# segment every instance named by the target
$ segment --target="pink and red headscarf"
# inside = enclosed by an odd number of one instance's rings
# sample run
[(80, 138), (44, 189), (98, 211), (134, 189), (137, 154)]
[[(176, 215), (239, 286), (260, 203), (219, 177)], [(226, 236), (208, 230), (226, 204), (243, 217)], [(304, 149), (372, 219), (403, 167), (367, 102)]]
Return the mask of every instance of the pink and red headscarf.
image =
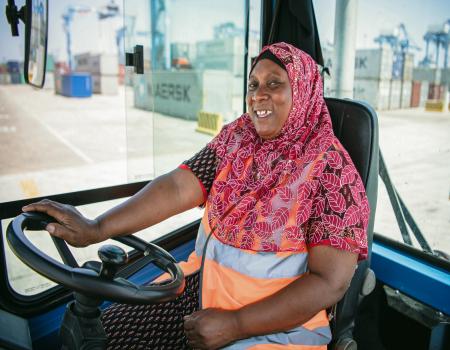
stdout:
[(262, 52), (269, 50), (283, 63), (288, 74), (292, 92), (292, 109), (278, 137), (266, 141), (258, 136), (249, 115), (245, 114), (223, 128), (221, 132), (208, 146), (214, 150), (220, 161), (216, 177), (207, 200), (208, 219), (216, 237), (224, 243), (243, 249), (258, 251), (307, 251), (308, 247), (320, 244), (325, 244), (358, 253), (360, 260), (367, 255), (366, 231), (370, 211), (363, 184), (349, 156), (333, 133), (330, 116), (323, 97), (321, 76), (314, 60), (304, 52), (286, 43), (279, 43), (264, 47)]

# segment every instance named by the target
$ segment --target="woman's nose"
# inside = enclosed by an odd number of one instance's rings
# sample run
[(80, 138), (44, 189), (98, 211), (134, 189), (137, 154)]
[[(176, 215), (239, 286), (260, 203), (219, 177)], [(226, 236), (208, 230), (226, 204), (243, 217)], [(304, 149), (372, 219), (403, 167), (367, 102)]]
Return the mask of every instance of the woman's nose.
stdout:
[(255, 90), (253, 95), (252, 98), (253, 101), (258, 101), (267, 99), (268, 95), (267, 94), (262, 88), (259, 88)]

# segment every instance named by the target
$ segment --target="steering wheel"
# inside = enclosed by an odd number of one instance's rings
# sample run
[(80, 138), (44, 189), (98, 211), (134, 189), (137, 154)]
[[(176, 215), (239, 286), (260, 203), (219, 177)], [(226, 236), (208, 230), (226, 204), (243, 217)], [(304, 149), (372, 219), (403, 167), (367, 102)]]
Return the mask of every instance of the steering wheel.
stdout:
[[(28, 266), (35, 271), (53, 281), (79, 293), (105, 300), (122, 303), (133, 304), (150, 304), (172, 300), (179, 296), (183, 292), (185, 285), (185, 280), (183, 272), (174, 259), (168, 252), (152, 243), (148, 243), (134, 236), (124, 236), (113, 239), (144, 253), (144, 255), (151, 258), (151, 262), (164, 271), (169, 273), (171, 277), (170, 281), (163, 285), (151, 285), (139, 286), (123, 278), (110, 276), (111, 278), (104, 277), (92, 269), (78, 266), (65, 241), (60, 238), (51, 236), (64, 264), (59, 262), (41, 251), (31, 243), (24, 233), (24, 229), (33, 230), (44, 230), (48, 223), (57, 221), (53, 218), (43, 213), (33, 212), (26, 212), (16, 217), (8, 226), (6, 236), (10, 247), (17, 257)], [(118, 247), (109, 246), (109, 250), (99, 254), (102, 259), (111, 252), (111, 247), (116, 249), (112, 253), (122, 252), (122, 262), (126, 262), (126, 253)], [(104, 269), (105, 261), (101, 269)]]

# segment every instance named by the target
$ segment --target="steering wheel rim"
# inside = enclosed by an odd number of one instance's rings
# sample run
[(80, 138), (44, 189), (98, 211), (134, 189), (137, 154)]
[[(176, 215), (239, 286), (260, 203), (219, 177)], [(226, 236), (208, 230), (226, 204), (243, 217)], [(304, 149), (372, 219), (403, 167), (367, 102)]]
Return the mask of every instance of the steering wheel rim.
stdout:
[[(111, 280), (101, 277), (94, 270), (76, 266), (68, 266), (66, 260), (65, 264), (58, 261), (39, 250), (24, 234), (24, 229), (33, 230), (44, 230), (48, 223), (57, 221), (53, 218), (43, 213), (33, 212), (26, 212), (16, 217), (8, 226), (6, 236), (9, 246), (16, 256), (29, 267), (40, 274), (57, 283), (77, 292), (94, 297), (115, 302), (131, 304), (150, 304), (172, 300), (179, 296), (184, 291), (185, 281), (183, 272), (171, 255), (162, 248), (133, 236), (121, 236), (114, 239), (136, 249), (143, 251), (144, 255), (154, 257), (153, 263), (164, 271), (169, 273), (172, 278), (170, 282), (163, 285), (158, 284), (139, 286), (125, 279), (118, 277)], [(73, 258), (64, 240), (51, 236), (61, 256), (65, 260), (60, 249), (66, 249)]]

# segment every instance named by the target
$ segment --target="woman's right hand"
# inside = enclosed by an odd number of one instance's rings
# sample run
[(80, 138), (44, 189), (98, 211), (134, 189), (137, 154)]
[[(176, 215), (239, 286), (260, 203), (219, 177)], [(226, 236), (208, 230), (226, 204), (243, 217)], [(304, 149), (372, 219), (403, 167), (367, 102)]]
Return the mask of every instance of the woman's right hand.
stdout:
[(81, 214), (76, 208), (70, 205), (63, 204), (45, 199), (38, 202), (27, 205), (22, 208), (23, 212), (36, 211), (45, 213), (56, 219), (57, 222), (48, 224), (45, 229), (52, 235), (63, 239), (72, 246), (79, 247), (84, 247), (94, 243), (97, 243), (106, 239), (102, 237), (99, 226), (97, 221), (88, 219)]

